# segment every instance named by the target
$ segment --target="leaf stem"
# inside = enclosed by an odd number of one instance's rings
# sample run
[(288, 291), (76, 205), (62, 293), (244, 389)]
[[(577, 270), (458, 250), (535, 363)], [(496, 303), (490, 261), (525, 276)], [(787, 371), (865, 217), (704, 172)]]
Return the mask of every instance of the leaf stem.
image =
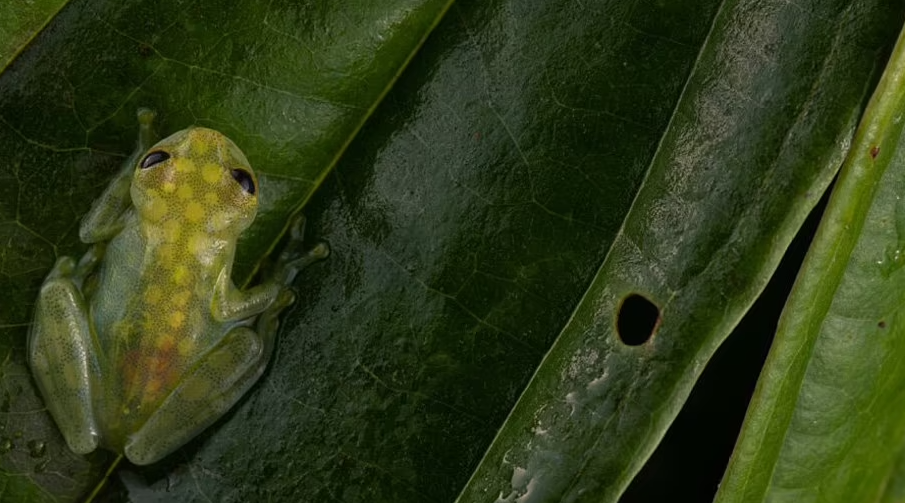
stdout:
[(85, 501), (84, 503), (91, 503), (94, 499), (99, 493), (106, 483), (108, 479), (112, 473), (120, 463), (123, 459), (123, 455), (121, 452), (112, 463), (107, 470), (103, 477), (96, 485)]

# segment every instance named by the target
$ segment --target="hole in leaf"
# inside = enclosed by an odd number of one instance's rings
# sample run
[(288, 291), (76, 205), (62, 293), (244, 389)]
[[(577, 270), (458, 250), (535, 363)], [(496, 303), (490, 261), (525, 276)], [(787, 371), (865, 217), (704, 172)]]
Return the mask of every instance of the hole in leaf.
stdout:
[(740, 429), (764, 361), (769, 351), (780, 315), (809, 246), (823, 215), (832, 185), (802, 226), (762, 294), (707, 364), (681, 411), (654, 452), (617, 503), (643, 503), (669, 501), (712, 503), (739, 435)]
[(657, 306), (645, 297), (638, 294), (632, 294), (624, 299), (619, 307), (617, 318), (617, 333), (624, 344), (631, 346), (635, 346), (643, 344), (649, 340), (656, 330), (660, 322), (660, 312)]

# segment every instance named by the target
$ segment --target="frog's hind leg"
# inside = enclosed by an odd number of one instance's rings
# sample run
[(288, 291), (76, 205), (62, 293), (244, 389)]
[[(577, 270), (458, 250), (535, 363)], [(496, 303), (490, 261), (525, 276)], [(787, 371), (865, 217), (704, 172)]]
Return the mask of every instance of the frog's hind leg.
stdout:
[(250, 388), (263, 372), (269, 359), (272, 342), (263, 340), (254, 330), (247, 327), (236, 327), (231, 330), (182, 380), (142, 427), (128, 439), (125, 448), (125, 455), (133, 464), (142, 465), (153, 463), (180, 447), (221, 417)]
[(96, 353), (87, 317), (87, 306), (77, 283), (81, 283), (78, 269), (90, 268), (91, 264), (84, 260), (78, 267), (70, 257), (63, 257), (58, 261), (50, 275), (41, 288), (37, 302), (35, 319), (29, 335), (28, 348), (29, 363), (46, 405), (72, 451), (83, 454), (93, 451), (98, 445), (98, 432), (92, 408), (91, 389), (92, 374), (97, 370), (97, 362), (93, 359)]

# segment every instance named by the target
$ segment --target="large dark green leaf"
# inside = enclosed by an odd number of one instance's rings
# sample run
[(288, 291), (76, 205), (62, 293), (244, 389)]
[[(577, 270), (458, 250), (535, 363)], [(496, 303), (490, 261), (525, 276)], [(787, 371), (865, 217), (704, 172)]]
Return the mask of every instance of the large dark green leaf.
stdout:
[[(26, 329), (38, 285), (57, 255), (82, 253), (76, 233), (78, 220), (132, 147), (136, 134), (135, 112), (140, 105), (156, 108), (161, 118), (159, 129), (168, 133), (194, 123), (220, 129), (240, 144), (261, 177), (261, 212), (253, 231), (243, 236), (238, 275), (244, 278), (277, 239), (290, 215), (305, 203), (446, 8), (447, 0), (403, 1), (331, 5), (291, 2), (177, 2), (71, 2), (0, 76), (0, 241), (7, 244), (0, 258), (3, 287), (0, 319), (4, 404), (0, 442), (7, 442), (7, 454), (0, 460), (7, 489), (1, 495), (17, 499), (33, 493), (64, 501), (94, 485), (107, 457), (97, 456), (93, 465), (69, 454), (35, 397), (22, 361)], [(37, 443), (46, 446), (35, 456), (29, 447)]]
[[(737, 2), (722, 3), (654, 154), (645, 180), (593, 281), (458, 501), (479, 501), (488, 494), (502, 493), (510, 501), (615, 501), (662, 436), (710, 356), (750, 306), (771, 275), (790, 240), (841, 160), (858, 101), (865, 91), (844, 83), (856, 73), (868, 74), (866, 45), (864, 21), (883, 11), (857, 12), (846, 2), (813, 4), (807, 16), (795, 5), (782, 2)], [(659, 307), (660, 317), (654, 338), (639, 347), (629, 347), (620, 340), (616, 319), (625, 299), (637, 292), (649, 298)]]
[[(11, 452), (24, 459), (30, 439), (44, 442), (52, 462), (74, 471), (64, 492), (39, 477), (30, 467), (0, 458), (3, 477), (60, 502), (96, 481), (106, 459), (68, 460), (58, 437), (30, 425), (47, 420), (35, 403), (23, 366), (22, 347), (35, 291), (55, 255), (78, 253), (76, 222), (134, 141), (134, 109), (143, 104), (160, 110), (164, 133), (195, 122), (220, 129), (235, 139), (264, 178), (262, 219), (242, 241), (240, 270), (246, 277), (277, 238), (289, 214), (308, 202), (309, 235), (330, 242), (334, 255), (301, 275), (298, 306), (288, 315), (270, 371), (245, 401), (201, 437), (155, 467), (121, 467), (116, 478), (132, 501), (453, 501), (494, 501), (614, 500), (662, 436), (707, 359), (761, 290), (798, 225), (834, 174), (902, 11), (882, 3), (689, 1), (675, 3), (484, 0), (458, 3), (443, 17), (446, 2), (366, 2), (328, 6), (307, 2), (111, 2), (71, 1), (0, 77), (0, 240), (16, 245), (0, 259), (3, 288), (0, 343), (8, 357), (2, 371), (11, 408), (0, 420), (27, 433), (11, 442)], [(655, 338), (639, 347), (624, 346), (612, 329), (619, 300), (628, 292), (643, 292), (661, 307), (663, 319)], [(393, 80), (439, 17), (443, 20), (398, 83)], [(356, 130), (390, 86), (392, 90), (363, 131)], [(353, 136), (355, 141), (335, 171), (330, 168)]]

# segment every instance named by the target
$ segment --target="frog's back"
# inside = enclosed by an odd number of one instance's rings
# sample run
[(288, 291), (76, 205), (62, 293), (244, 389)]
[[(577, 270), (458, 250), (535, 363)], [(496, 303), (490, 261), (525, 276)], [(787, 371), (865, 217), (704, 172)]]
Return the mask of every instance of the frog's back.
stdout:
[(187, 249), (189, 241), (170, 232), (168, 239), (162, 239), (132, 219), (123, 231), (110, 242), (107, 251), (108, 257), (99, 273), (97, 290), (91, 301), (91, 312), (102, 354), (100, 362), (104, 399), (96, 405), (102, 427), (114, 436), (131, 431), (156, 409), (198, 359), (228, 328), (213, 318), (210, 308), (210, 293), (216, 280), (209, 269), (191, 267), (180, 255), (179, 250)]
[[(222, 322), (215, 319), (212, 308), (218, 291), (226, 292), (231, 284), (230, 275), (237, 237), (252, 223), (257, 209), (256, 180), (247, 160), (235, 144), (218, 132), (203, 128), (188, 128), (158, 142), (136, 165), (130, 185), (131, 206), (126, 212), (123, 228), (109, 243), (96, 290), (91, 301), (91, 314), (100, 348), (98, 380), (94, 407), (110, 448), (119, 450), (126, 436), (138, 430), (160, 405), (233, 326), (244, 321)], [(204, 394), (201, 388), (183, 392)]]

